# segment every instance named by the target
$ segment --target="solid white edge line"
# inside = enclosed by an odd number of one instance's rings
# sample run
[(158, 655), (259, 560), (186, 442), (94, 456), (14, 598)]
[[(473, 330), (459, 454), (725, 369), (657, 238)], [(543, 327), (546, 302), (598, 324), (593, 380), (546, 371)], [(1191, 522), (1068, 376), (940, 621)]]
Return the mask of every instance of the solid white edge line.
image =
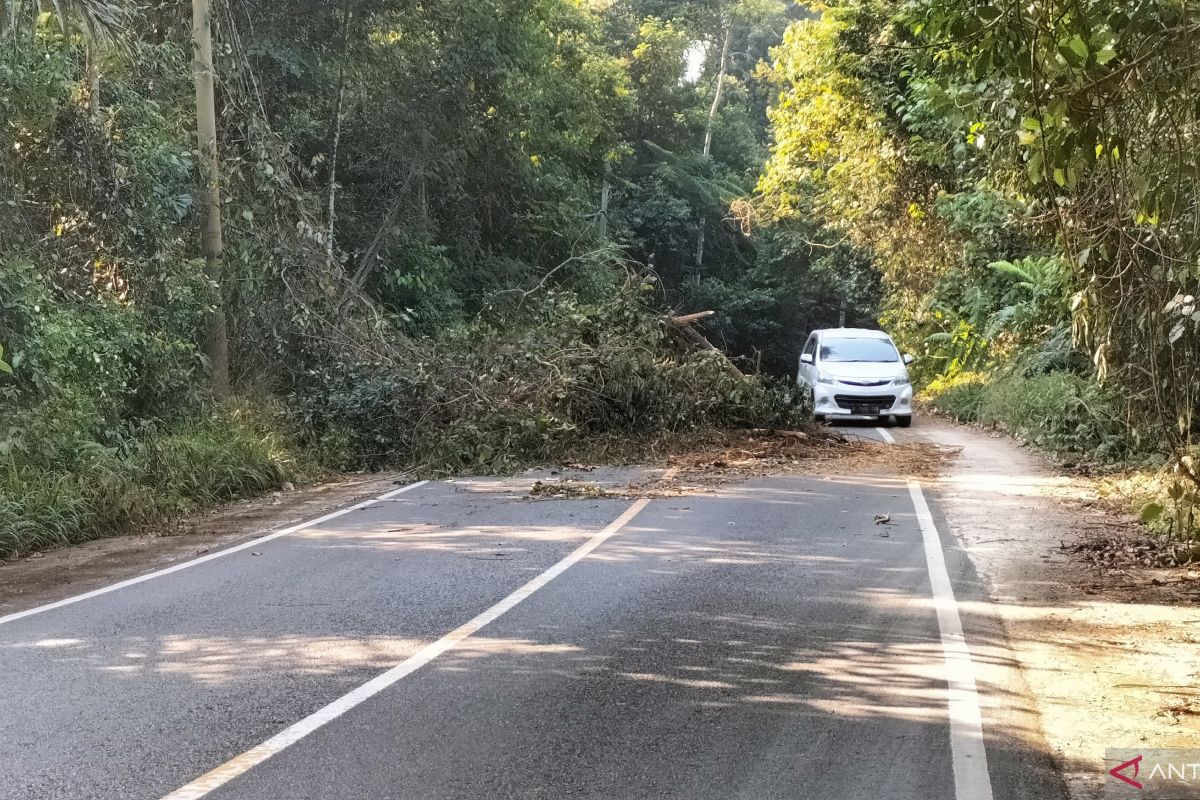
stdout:
[(952, 760), (957, 800), (992, 800), (992, 791), (983, 732), (982, 715), (975, 677), (975, 669), (966, 639), (946, 564), (939, 534), (919, 482), (909, 479), (908, 485), (923, 539), (946, 672)]
[(892, 434), (882, 427), (876, 427), (875, 429), (879, 434), (884, 442), (890, 444), (894, 444), (895, 440)]
[(533, 594), (593, 551), (623, 528), (651, 501), (647, 497), (635, 501), (615, 520), (561, 560), (497, 603), (468, 622), (418, 651), (402, 662), (283, 730), (267, 740), (165, 796), (161, 800), (197, 800), (282, 751), (457, 646)]
[(325, 522), (338, 517), (392, 498), (400, 494), (425, 485), (429, 481), (419, 481), (388, 492), (382, 495), (324, 515), (210, 554), (179, 563), (172, 566), (50, 603), (0, 617), (0, 625), (12, 622), (55, 609), (70, 605), (176, 572), (225, 556), (235, 553)]

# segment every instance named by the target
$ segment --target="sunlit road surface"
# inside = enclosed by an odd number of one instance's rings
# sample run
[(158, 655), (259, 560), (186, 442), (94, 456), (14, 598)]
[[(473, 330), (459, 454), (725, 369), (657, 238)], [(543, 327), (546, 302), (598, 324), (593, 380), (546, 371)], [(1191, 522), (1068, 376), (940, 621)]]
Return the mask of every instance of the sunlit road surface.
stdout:
[[(1062, 797), (1058, 781), (1037, 735), (992, 719), (989, 707), (1028, 704), (1019, 694), (991, 697), (988, 683), (963, 688), (972, 668), (967, 647), (996, 653), (1004, 638), (991, 624), (962, 613), (965, 636), (946, 636), (960, 606), (984, 596), (964, 556), (945, 535), (923, 533), (909, 485), (885, 477), (788, 477), (761, 478), (705, 495), (643, 501), (624, 499), (529, 501), (522, 486), (505, 480), (427, 484), (300, 531), (153, 579), (0, 624), (0, 797), (52, 799), (411, 800), (506, 798), (916, 800)], [(942, 552), (953, 602), (939, 596), (930, 546)], [(972, 750), (972, 708), (983, 739)]]
[(907, 438), (913, 438), (908, 431), (886, 423), (882, 424), (866, 421), (845, 421), (831, 424), (832, 429), (841, 434), (852, 441), (865, 441), (879, 443), (889, 443)]

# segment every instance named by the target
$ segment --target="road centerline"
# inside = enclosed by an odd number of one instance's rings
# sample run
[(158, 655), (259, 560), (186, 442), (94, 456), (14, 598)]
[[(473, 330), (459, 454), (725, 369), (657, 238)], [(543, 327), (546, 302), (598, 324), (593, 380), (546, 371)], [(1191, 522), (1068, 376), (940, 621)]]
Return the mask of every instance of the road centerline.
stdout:
[(992, 800), (993, 796), (983, 732), (982, 713), (975, 677), (975, 668), (965, 635), (939, 534), (919, 482), (909, 479), (908, 486), (922, 535), (946, 671), (952, 761), (957, 800)]
[(640, 498), (632, 503), (620, 516), (565, 557), (501, 600), (466, 623), (426, 646), (400, 663), (281, 731), (272, 737), (165, 796), (161, 800), (198, 800), (294, 744), (462, 643), (545, 586), (619, 532), (650, 503), (650, 498)]

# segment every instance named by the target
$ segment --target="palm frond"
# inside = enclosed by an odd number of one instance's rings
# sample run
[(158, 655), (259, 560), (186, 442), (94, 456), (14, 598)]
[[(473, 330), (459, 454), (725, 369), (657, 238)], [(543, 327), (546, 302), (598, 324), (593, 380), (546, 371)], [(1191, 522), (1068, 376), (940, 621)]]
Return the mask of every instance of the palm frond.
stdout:
[[(78, 26), (90, 39), (107, 38), (113, 40), (121, 38), (126, 31), (131, 0), (50, 0), (53, 15), (64, 34)], [(0, 0), (0, 17), (6, 18), (6, 24), (0, 24), (0, 32), (12, 33), (21, 27), (22, 17), (27, 15), (36, 20), (42, 9), (38, 0)]]

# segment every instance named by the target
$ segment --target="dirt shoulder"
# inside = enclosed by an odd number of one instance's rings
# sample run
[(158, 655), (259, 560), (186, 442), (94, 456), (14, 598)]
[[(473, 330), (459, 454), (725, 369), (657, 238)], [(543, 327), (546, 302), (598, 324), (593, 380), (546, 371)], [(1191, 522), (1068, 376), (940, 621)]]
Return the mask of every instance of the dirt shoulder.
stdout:
[(1072, 799), (1102, 797), (1105, 747), (1200, 747), (1200, 694), (1195, 691), (1200, 672), (1200, 570), (1129, 567), (1117, 571), (1099, 565), (1071, 546), (1098, 537), (1136, 535), (1134, 520), (1106, 509), (1094, 480), (1061, 475), (1050, 463), (1009, 439), (991, 436), (967, 427), (925, 418), (912, 435), (937, 444), (960, 449), (960, 453), (930, 485), (952, 534), (963, 544), (992, 595), (981, 613), (997, 616), (1007, 632), (1009, 653), (984, 653), (984, 665), (991, 657), (1016, 659), (1040, 714), (1042, 733), (1059, 759)]
[(0, 616), (81, 593), (184, 561), (318, 516), (390, 490), (407, 481), (401, 474), (380, 473), (361, 476), (354, 476), (315, 486), (276, 492), (239, 502), (169, 525), (152, 528), (136, 534), (94, 540), (0, 563)]

